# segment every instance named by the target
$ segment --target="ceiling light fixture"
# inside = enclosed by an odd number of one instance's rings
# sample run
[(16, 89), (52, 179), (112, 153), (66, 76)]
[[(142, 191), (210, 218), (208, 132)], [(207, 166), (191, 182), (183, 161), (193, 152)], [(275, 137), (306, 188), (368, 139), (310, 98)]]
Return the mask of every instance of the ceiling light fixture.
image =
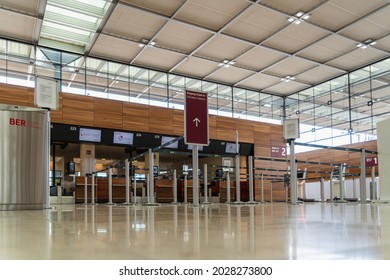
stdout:
[(156, 42), (154, 41), (150, 41), (146, 39), (142, 39), (140, 43), (137, 45), (141, 48), (147, 46), (152, 46), (152, 47), (156, 45)]
[(356, 44), (356, 47), (363, 49), (367, 49), (369, 46), (373, 46), (377, 44), (377, 42), (372, 39), (368, 39), (363, 42)]
[(308, 14), (303, 13), (305, 12), (300, 11), (299, 12), (295, 14), (295, 15), (288, 18), (288, 22), (296, 24), (299, 24), (303, 22), (304, 21), (308, 20), (310, 17), (310, 15)]
[(232, 61), (226, 59), (224, 60), (220, 63), (217, 65), (220, 67), (224, 67), (226, 68), (231, 67), (229, 66), (236, 64), (234, 63), (236, 62)]
[(281, 78), (281, 81), (288, 82), (295, 80), (295, 77), (291, 76), (287, 76), (283, 78)]

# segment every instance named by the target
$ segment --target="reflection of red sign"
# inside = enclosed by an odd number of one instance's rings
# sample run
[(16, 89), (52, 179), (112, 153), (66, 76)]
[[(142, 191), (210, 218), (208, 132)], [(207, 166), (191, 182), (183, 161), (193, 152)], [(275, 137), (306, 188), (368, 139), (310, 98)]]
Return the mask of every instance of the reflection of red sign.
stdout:
[(366, 158), (366, 165), (367, 167), (378, 166), (378, 161), (377, 157), (372, 157), (370, 158)]
[(287, 152), (286, 147), (280, 146), (271, 146), (271, 157), (285, 157), (287, 156)]
[(208, 97), (207, 93), (198, 92), (190, 91), (186, 91), (185, 100), (185, 143), (188, 144), (204, 145), (208, 145), (209, 140), (208, 109)]

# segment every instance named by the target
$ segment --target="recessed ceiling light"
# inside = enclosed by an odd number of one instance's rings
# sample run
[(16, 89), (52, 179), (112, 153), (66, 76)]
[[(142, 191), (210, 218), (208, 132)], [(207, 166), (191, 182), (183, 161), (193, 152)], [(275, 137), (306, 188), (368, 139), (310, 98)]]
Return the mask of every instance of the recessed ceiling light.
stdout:
[(232, 61), (226, 59), (224, 60), (217, 65), (220, 67), (224, 67), (226, 68), (231, 67), (229, 66), (236, 64), (234, 63), (236, 62)]
[(291, 16), (288, 18), (288, 22), (293, 23), (297, 25), (310, 18), (310, 15), (305, 13), (301, 11), (300, 11), (293, 16)]
[(294, 78), (296, 77), (291, 76), (287, 76), (283, 78), (281, 78), (281, 81), (288, 82), (296, 79)]

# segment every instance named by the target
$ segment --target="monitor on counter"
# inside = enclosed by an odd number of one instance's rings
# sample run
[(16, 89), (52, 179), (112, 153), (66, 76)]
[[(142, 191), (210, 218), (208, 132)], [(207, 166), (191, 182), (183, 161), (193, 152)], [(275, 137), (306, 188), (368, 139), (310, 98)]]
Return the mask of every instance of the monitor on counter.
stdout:
[[(166, 143), (175, 139), (177, 137), (174, 137), (162, 136), (161, 141), (161, 145), (162, 145)], [(175, 141), (177, 142), (172, 143), (167, 146), (164, 147), (166, 148), (170, 148), (177, 149), (178, 147), (179, 141)]]
[(97, 129), (81, 128), (80, 127), (79, 139), (80, 141), (97, 142), (101, 142), (101, 130)]
[(133, 145), (134, 134), (132, 133), (115, 131), (114, 130), (113, 143), (116, 144)]

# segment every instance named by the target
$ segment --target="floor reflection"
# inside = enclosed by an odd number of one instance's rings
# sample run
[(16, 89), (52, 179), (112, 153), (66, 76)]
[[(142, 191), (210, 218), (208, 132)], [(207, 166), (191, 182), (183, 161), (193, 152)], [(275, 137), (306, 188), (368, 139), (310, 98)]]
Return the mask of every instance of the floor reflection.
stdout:
[(389, 205), (379, 204), (343, 204), (309, 203), (293, 206), (283, 203), (267, 203), (269, 204), (245, 205), (213, 204), (194, 207), (190, 204), (153, 206), (131, 205), (60, 205), (50, 210), (38, 211), (30, 211), (0, 212), (1, 233), (0, 238), (0, 258), (5, 259), (389, 259), (390, 235)]

